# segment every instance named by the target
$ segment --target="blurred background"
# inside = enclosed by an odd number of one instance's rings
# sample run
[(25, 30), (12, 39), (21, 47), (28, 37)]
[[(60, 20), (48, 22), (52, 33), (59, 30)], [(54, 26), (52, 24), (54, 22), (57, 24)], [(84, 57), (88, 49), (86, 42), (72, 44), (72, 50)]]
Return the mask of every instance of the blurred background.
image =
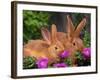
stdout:
[(91, 40), (90, 33), (91, 33), (90, 30), (90, 25), (91, 27), (90, 23), (90, 19), (91, 21), (90, 16), (92, 15), (85, 13), (75, 13), (59, 12), (49, 12), (39, 11), (23, 10), (23, 40), (24, 44), (27, 43), (28, 40), (36, 39), (40, 39), (42, 38), (41, 33), (41, 28), (44, 27), (48, 28), (50, 31), (50, 28), (52, 24), (56, 24), (58, 32), (59, 31), (67, 32), (66, 31), (66, 27), (67, 21), (66, 16), (69, 15), (70, 15), (70, 16), (72, 19), (74, 26), (77, 27), (77, 26), (84, 17), (88, 18), (87, 19), (86, 27), (83, 27), (85, 28), (81, 31), (80, 36), (80, 38), (82, 38), (86, 47), (90, 47), (90, 38)]

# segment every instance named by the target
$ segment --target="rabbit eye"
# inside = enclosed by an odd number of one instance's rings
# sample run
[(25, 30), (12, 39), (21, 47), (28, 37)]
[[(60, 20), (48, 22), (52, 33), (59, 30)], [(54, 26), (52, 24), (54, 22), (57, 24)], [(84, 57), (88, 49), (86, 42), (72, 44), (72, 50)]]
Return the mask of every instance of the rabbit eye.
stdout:
[(75, 43), (72, 44), (75, 46)]
[(56, 50), (59, 48), (55, 47)]

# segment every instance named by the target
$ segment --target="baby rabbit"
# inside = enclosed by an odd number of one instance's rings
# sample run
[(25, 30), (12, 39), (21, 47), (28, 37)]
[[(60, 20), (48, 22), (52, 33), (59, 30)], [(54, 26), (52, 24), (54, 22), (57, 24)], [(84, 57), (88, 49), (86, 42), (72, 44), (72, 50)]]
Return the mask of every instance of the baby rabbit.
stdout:
[(52, 25), (51, 33), (46, 29), (42, 28), (41, 31), (42, 35), (44, 40), (33, 40), (29, 41), (25, 46), (24, 44), (24, 57), (27, 56), (29, 56), (34, 57), (38, 60), (42, 58), (47, 58), (49, 60), (49, 64), (53, 63), (57, 63), (55, 62), (59, 61), (59, 56), (56, 54), (63, 52), (64, 51), (64, 47), (61, 42), (57, 39), (57, 32), (56, 27)]
[[(62, 42), (65, 48), (65, 50), (69, 51), (69, 57), (72, 61), (72, 64), (75, 65), (76, 60), (75, 56), (75, 52), (78, 51), (83, 51), (81, 50), (85, 47), (84, 46), (82, 39), (81, 40), (79, 36), (81, 31), (85, 26), (86, 24), (86, 18), (83, 19), (79, 24), (75, 30), (75, 28), (72, 22), (72, 21), (68, 15), (67, 17), (67, 21), (66, 32), (67, 30), (66, 38), (64, 38)], [(64, 36), (65, 36), (65, 35), (64, 34)]]

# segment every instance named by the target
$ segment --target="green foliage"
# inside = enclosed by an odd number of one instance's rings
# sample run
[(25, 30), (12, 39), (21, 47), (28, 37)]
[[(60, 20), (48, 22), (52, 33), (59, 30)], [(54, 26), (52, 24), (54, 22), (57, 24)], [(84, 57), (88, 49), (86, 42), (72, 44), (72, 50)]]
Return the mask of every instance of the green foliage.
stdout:
[(83, 61), (83, 57), (81, 53), (77, 51), (75, 54), (76, 58), (81, 61), (82, 59)]
[(36, 60), (32, 58), (34, 57), (25, 57), (23, 60), (23, 69), (28, 69), (37, 67), (36, 66)]
[(84, 31), (84, 35), (83, 40), (85, 47), (90, 47), (91, 43), (90, 33), (86, 31)]
[(64, 60), (64, 64), (65, 63), (69, 66), (73, 65), (72, 64), (72, 60), (69, 58), (67, 58)]
[(41, 27), (47, 27), (48, 25), (48, 20), (50, 16), (50, 13), (47, 12), (35, 11), (24, 10), (23, 13), (23, 38), (24, 42), (28, 42), (26, 41), (33, 39), (37, 39), (41, 38), (41, 32), (40, 31)]
[(83, 66), (84, 64), (84, 57), (81, 55), (83, 54), (77, 51), (75, 55), (76, 55), (77, 63), (78, 66)]
[(90, 59), (92, 58), (87, 58), (87, 59), (83, 56), (81, 52), (76, 52), (77, 65), (78, 66), (87, 66), (91, 65), (91, 60)]
[[(91, 62), (90, 58), (86, 59), (82, 54), (82, 53), (78, 51), (75, 53), (76, 61), (76, 65), (79, 66), (87, 66), (91, 64)], [(63, 60), (65, 64), (66, 63), (69, 67), (73, 66), (72, 61), (70, 58), (71, 57), (67, 58), (66, 58)]]

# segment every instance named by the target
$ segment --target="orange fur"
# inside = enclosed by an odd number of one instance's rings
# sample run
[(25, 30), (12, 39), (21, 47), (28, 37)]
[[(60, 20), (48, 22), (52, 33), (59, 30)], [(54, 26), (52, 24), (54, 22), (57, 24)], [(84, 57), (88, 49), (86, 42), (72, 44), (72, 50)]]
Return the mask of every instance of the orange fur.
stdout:
[(76, 61), (75, 52), (78, 51), (82, 51), (82, 50), (84, 47), (83, 41), (81, 40), (79, 36), (82, 29), (85, 27), (86, 23), (86, 18), (83, 19), (79, 24), (75, 30), (75, 28), (71, 19), (68, 14), (67, 17), (67, 21), (66, 32), (68, 33), (60, 32), (57, 33), (58, 37), (57, 35), (58, 38), (62, 43), (65, 49), (65, 50), (69, 51), (70, 54), (69, 57), (72, 61), (72, 62), (74, 66)]
[(43, 40), (33, 40), (29, 41), (25, 46), (24, 44), (24, 56), (32, 56), (36, 58), (37, 60), (41, 58), (48, 58), (50, 64), (53, 63), (57, 62), (58, 60), (59, 62), (59, 58), (58, 54), (64, 51), (64, 48), (61, 42), (58, 40), (56, 35), (57, 31), (55, 26), (53, 25), (52, 24), (51, 35), (50, 32), (46, 29), (41, 29), (42, 34), (43, 38)]

